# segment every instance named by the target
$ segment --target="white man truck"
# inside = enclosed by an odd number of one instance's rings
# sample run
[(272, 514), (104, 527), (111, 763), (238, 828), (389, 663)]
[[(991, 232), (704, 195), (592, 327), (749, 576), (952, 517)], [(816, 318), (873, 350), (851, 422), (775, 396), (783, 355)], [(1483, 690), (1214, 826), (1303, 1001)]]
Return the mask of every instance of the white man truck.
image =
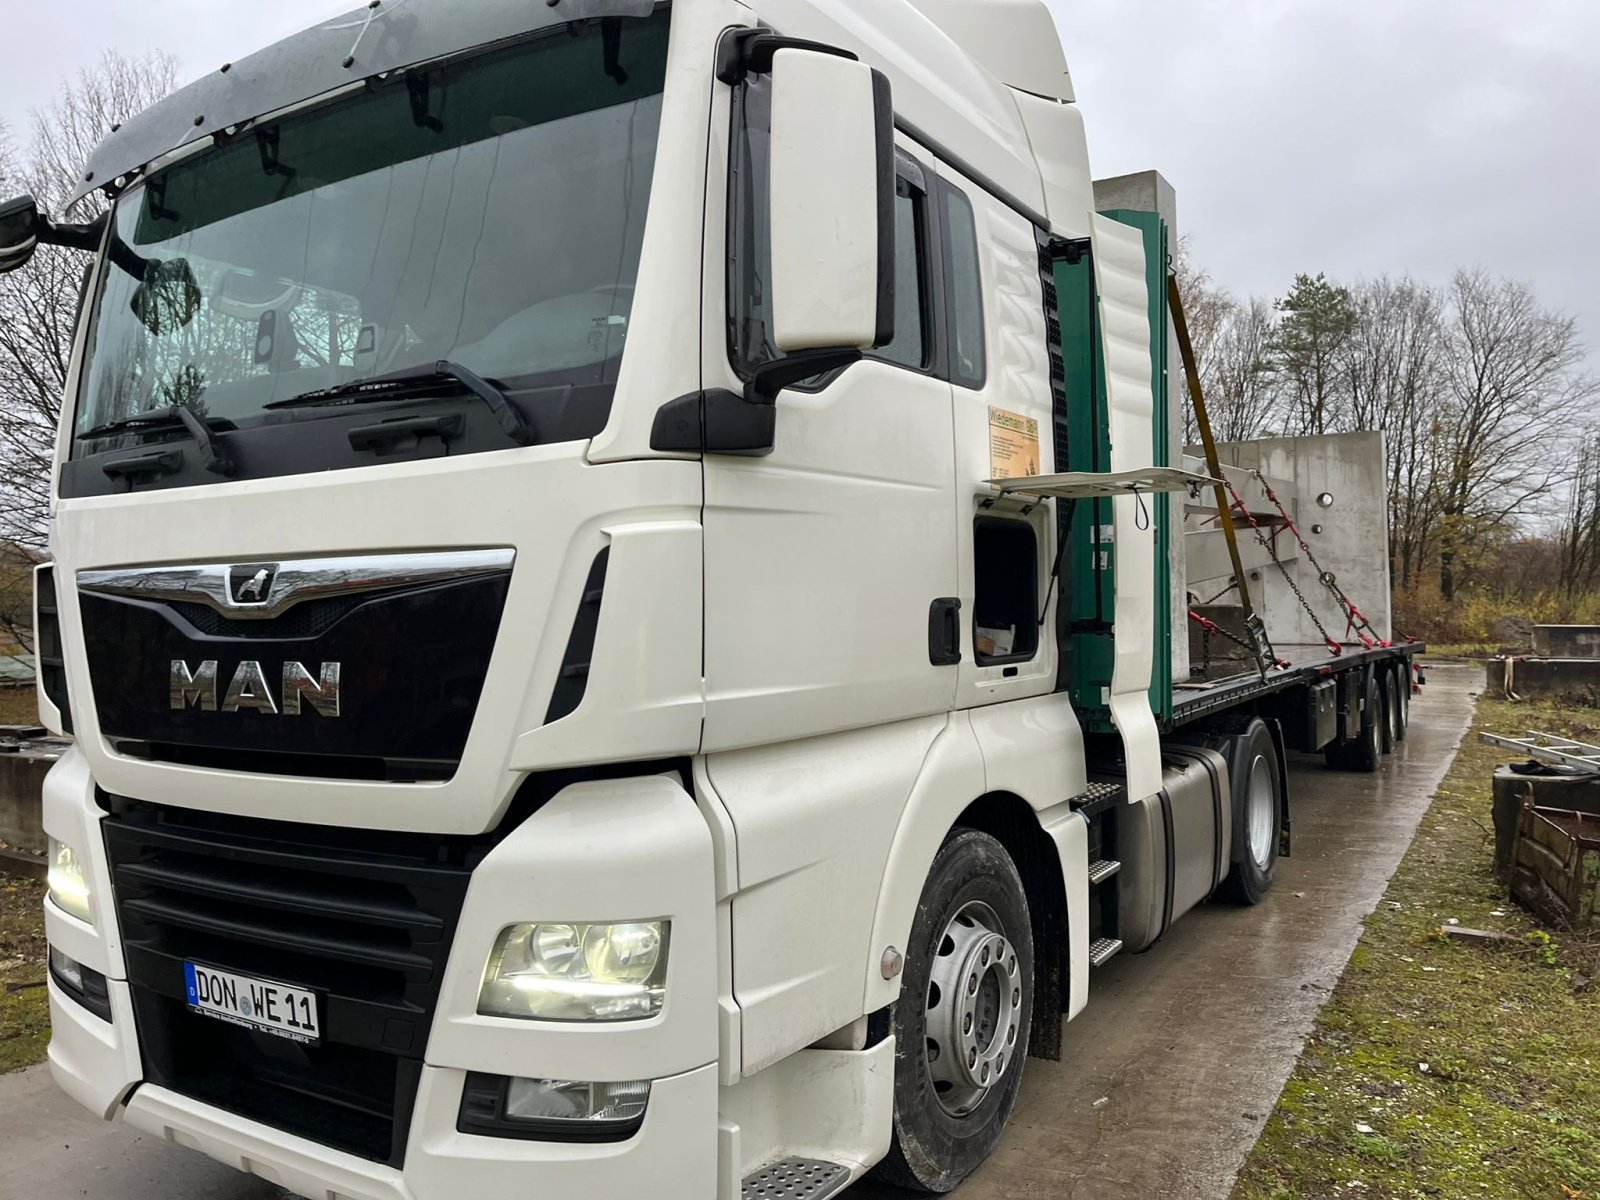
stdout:
[[(108, 133), (76, 184), (105, 211), (76, 225), (25, 198), (0, 206), (0, 268), (73, 247), (89, 262), (56, 456), (51, 564), (37, 578), (42, 719), (76, 741), (48, 779), (51, 1066), (60, 1085), (91, 1110), (319, 1198), (827, 1196), (868, 1172), (929, 1192), (951, 1191), (993, 1150), (1014, 1107), (1027, 1055), (1061, 1057), (1063, 1020), (1084, 1010), (1097, 964), (1151, 946), (1183, 912), (1218, 892), (1260, 901), (1288, 844), (1287, 752), (1369, 771), (1403, 731), (1415, 649), (1381, 640), (1388, 590), (1346, 641), (1286, 650), (1302, 612), (1346, 621), (1326, 597), (1382, 539), (1382, 503), (1346, 558), (1320, 531), (1369, 490), (1307, 442), (1184, 456), (1168, 274), (1172, 198), (1156, 176), (1094, 185), (1061, 41), (1042, 0), (376, 0), (205, 77)], [(1232, 511), (1257, 528), (1224, 560), (1215, 524)], [(1271, 606), (1316, 552), (1302, 608)], [(1190, 621), (1190, 591), (1244, 622)], [(1292, 520), (1315, 494), (1319, 525)]]

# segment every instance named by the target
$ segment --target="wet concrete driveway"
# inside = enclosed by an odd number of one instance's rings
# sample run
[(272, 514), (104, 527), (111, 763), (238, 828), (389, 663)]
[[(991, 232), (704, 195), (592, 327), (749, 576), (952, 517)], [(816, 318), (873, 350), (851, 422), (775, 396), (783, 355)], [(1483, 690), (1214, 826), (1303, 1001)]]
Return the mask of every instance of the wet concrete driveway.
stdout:
[[(1188, 915), (1149, 954), (1116, 959), (1095, 976), (1088, 1010), (1067, 1028), (1063, 1062), (1029, 1061), (1021, 1104), (998, 1153), (956, 1194), (963, 1200), (1045, 1197), (1082, 1200), (1210, 1200), (1226, 1196), (1295, 1062), (1311, 1023), (1353, 949), (1363, 917), (1376, 906), (1467, 726), (1481, 671), (1439, 665), (1412, 710), (1411, 736), (1378, 775), (1329, 773), (1315, 757), (1292, 762), (1294, 857), (1280, 862), (1277, 886), (1264, 905), (1251, 911), (1213, 904)], [(14, 1184), (31, 1200), (261, 1200), (286, 1194), (187, 1151), (88, 1117), (56, 1090), (44, 1069), (0, 1079), (0, 1194)], [(850, 1190), (847, 1200), (889, 1200), (905, 1194), (867, 1183)]]

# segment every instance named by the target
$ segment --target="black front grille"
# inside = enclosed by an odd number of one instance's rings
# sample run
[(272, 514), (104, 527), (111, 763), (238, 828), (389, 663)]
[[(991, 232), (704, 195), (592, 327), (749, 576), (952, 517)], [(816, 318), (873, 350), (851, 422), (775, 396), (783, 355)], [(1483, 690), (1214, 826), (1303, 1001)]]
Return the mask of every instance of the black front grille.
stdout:
[[(375, 1161), (401, 1166), (416, 1088), (444, 969), (472, 870), (488, 847), (480, 840), (310, 827), (171, 809), (107, 797), (112, 812), (104, 825), (146, 1079), (153, 1083), (254, 1120)], [(323, 1040), (309, 1047), (202, 1016), (187, 1008), (183, 964), (187, 961), (310, 989), (318, 995)]]
[(261, 619), (237, 619), (228, 617), (203, 603), (171, 602), (168, 607), (198, 632), (206, 636), (261, 640), (281, 639), (298, 640), (320, 637), (351, 612), (373, 598), (372, 592), (307, 601), (299, 604), (276, 617)]

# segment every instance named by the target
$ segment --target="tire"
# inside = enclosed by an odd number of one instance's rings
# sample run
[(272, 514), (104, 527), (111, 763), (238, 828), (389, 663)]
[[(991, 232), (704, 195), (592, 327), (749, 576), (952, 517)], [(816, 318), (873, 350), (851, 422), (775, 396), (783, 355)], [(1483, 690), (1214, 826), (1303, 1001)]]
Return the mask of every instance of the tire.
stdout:
[(1399, 702), (1394, 717), (1396, 741), (1404, 741), (1407, 735), (1409, 720), (1409, 706), (1411, 698), (1412, 678), (1412, 669), (1410, 660), (1403, 660), (1396, 668), (1394, 675), (1396, 686), (1395, 694)]
[(1395, 694), (1395, 684), (1392, 672), (1384, 670), (1376, 673), (1379, 690), (1379, 714), (1380, 750), (1383, 755), (1392, 754), (1397, 744), (1395, 733), (1395, 720), (1398, 704)]
[(1264, 721), (1252, 720), (1228, 754), (1233, 812), (1233, 867), (1223, 887), (1224, 895), (1240, 904), (1257, 905), (1264, 899), (1273, 886), (1283, 819), (1283, 775), (1276, 744)]
[(1380, 695), (1375, 673), (1368, 671), (1365, 677), (1365, 697), (1358, 736), (1353, 741), (1331, 745), (1325, 749), (1326, 764), (1332, 769), (1363, 773), (1372, 773), (1378, 771), (1382, 757), (1381, 734), (1379, 722), (1382, 711)]
[(1033, 1009), (1034, 959), (1029, 907), (1020, 876), (1002, 844), (985, 833), (959, 828), (939, 851), (924, 885), (910, 939), (901, 994), (893, 1008), (892, 1027), (897, 1038), (892, 1145), (873, 1173), (886, 1182), (925, 1193), (939, 1194), (954, 1190), (995, 1148), (1016, 1104), (1027, 1054)]

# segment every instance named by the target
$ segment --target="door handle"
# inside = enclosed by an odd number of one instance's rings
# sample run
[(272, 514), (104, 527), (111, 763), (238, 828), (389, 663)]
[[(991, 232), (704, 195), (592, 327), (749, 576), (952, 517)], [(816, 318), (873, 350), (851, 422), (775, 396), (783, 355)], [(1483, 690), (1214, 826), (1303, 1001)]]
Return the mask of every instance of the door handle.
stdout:
[(935, 666), (945, 666), (958, 665), (962, 660), (960, 645), (960, 612), (963, 602), (958, 598), (941, 598), (933, 601), (930, 607), (928, 631), (930, 663)]

